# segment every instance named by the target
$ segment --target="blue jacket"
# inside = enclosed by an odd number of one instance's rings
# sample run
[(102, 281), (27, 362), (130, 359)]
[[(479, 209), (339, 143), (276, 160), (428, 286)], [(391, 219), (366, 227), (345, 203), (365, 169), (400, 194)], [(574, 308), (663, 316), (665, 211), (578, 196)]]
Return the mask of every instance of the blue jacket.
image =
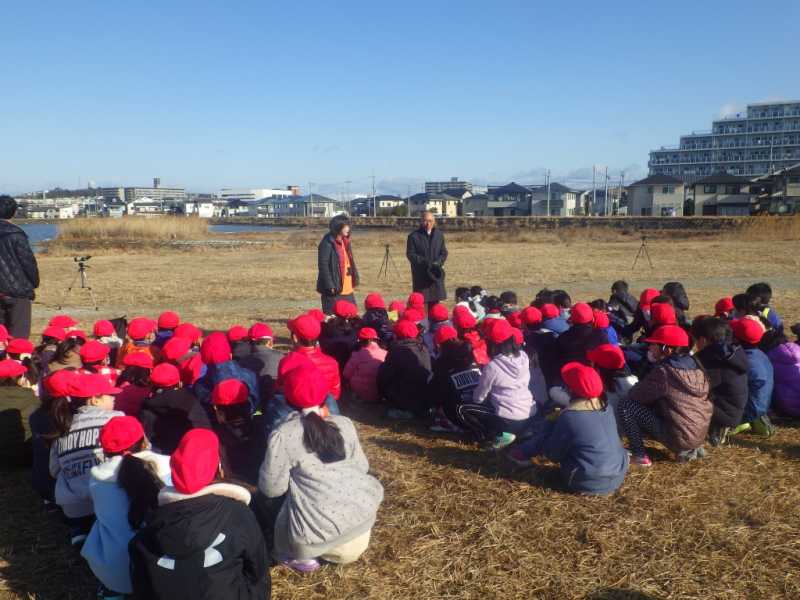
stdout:
[(770, 407), (774, 385), (774, 379), (773, 366), (766, 354), (757, 348), (745, 348), (745, 353), (748, 358), (748, 397), (743, 416), (743, 422), (751, 422), (766, 414)]
[[(126, 493), (117, 483), (117, 477), (122, 460), (122, 456), (114, 456), (107, 461), (92, 468), (89, 489), (94, 505), (95, 514), (97, 518), (82, 548), (81, 552), (95, 576), (105, 587), (122, 594), (131, 594), (133, 590), (130, 577), (128, 545), (135, 533), (128, 522), (129, 499)], [(137, 453), (137, 457), (151, 461), (155, 464), (158, 475), (167, 486), (171, 485), (170, 457), (146, 451)]]
[(613, 326), (609, 326), (603, 330), (605, 332), (608, 339), (608, 343), (615, 346), (619, 346), (619, 337), (617, 332)]
[(613, 493), (621, 486), (628, 468), (628, 456), (621, 443), (613, 411), (609, 406), (602, 410), (581, 410), (577, 408), (583, 403), (579, 400), (561, 413), (543, 443), (542, 450), (543, 454), (552, 461), (560, 463), (560, 474), (567, 488), (575, 492), (600, 495)]
[(250, 392), (248, 397), (251, 407), (251, 412), (255, 412), (260, 407), (260, 393), (257, 378), (255, 373), (243, 367), (233, 360), (213, 365), (209, 365), (205, 374), (194, 384), (193, 389), (196, 396), (204, 406), (210, 405), (211, 393), (216, 384), (228, 379), (236, 379), (246, 384)]

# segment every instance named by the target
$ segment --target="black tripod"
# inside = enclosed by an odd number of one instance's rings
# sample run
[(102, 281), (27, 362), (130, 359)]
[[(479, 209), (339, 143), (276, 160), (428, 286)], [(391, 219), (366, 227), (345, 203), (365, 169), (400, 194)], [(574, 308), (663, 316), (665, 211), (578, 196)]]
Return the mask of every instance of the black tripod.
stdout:
[(648, 262), (651, 269), (654, 269), (653, 264), (650, 257), (647, 245), (647, 239), (646, 235), (641, 237), (642, 242), (634, 261), (632, 269), (633, 270), (635, 269), (639, 259), (642, 258), (646, 258)]
[(95, 311), (99, 310), (93, 290), (89, 284), (87, 271), (89, 267), (86, 263), (92, 256), (84, 256), (82, 257), (74, 257), (73, 259), (77, 264), (77, 272), (71, 283), (64, 293), (61, 302), (57, 308), (62, 309), (68, 297), (79, 280), (80, 282), (80, 289), (84, 289), (88, 291), (90, 297)]
[(383, 277), (388, 280), (388, 271), (390, 263), (394, 269), (397, 276), (399, 277), (399, 272), (395, 263), (390, 253), (390, 247), (387, 243), (385, 246), (385, 251), (382, 263), (379, 271), (378, 278)]

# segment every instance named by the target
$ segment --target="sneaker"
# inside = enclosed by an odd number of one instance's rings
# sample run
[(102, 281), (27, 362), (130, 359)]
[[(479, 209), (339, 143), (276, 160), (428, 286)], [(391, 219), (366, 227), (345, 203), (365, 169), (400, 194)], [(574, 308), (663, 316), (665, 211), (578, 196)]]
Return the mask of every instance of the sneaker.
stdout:
[(440, 433), (463, 433), (463, 430), (447, 418), (443, 416), (437, 415), (434, 419), (433, 424), (429, 428), (430, 431)]
[(316, 571), (320, 568), (320, 563), (315, 559), (286, 559), (280, 561), (280, 564), (293, 570), (302, 573), (310, 573)]
[(687, 450), (677, 453), (677, 462), (684, 463), (692, 461), (698, 458), (698, 449), (690, 449), (692, 450)]
[(647, 454), (641, 455), (634, 455), (629, 453), (630, 457), (630, 462), (639, 466), (644, 467), (652, 467), (652, 462)]
[(730, 428), (726, 427), (722, 427), (720, 428), (716, 428), (709, 432), (708, 439), (712, 446), (717, 447), (727, 444), (727, 439), (730, 433)]
[(730, 430), (728, 435), (736, 435), (742, 433), (748, 432), (751, 428), (751, 423), (745, 422)]
[(414, 419), (414, 414), (408, 411), (397, 409), (391, 408), (387, 410), (386, 417), (391, 420), (401, 420), (405, 421)]
[(771, 422), (767, 415), (763, 415), (754, 421), (750, 423), (751, 429), (753, 434), (765, 437), (770, 437), (776, 432), (775, 426)]
[(495, 437), (494, 441), (492, 444), (492, 448), (496, 450), (502, 449), (508, 446), (513, 443), (516, 439), (516, 435), (506, 432), (504, 432)]
[(707, 457), (707, 452), (704, 447), (700, 446), (702, 447), (697, 448), (696, 451), (696, 455), (698, 459), (703, 459)]
[(518, 448), (514, 448), (507, 452), (505, 456), (508, 460), (514, 464), (519, 467), (528, 467), (532, 464), (530, 459)]

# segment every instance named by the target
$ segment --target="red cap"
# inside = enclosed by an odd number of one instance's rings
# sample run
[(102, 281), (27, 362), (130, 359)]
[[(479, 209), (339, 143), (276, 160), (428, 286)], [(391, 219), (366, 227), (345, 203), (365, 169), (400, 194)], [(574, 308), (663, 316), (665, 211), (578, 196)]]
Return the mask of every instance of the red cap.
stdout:
[(639, 308), (645, 309), (649, 308), (652, 302), (652, 300), (660, 295), (660, 293), (658, 290), (651, 288), (647, 288), (641, 292), (639, 300)]
[(394, 327), (393, 331), (397, 339), (412, 339), (418, 337), (419, 334), (419, 330), (417, 326), (414, 322), (405, 319), (399, 321)]
[(732, 312), (735, 308), (733, 301), (731, 297), (726, 297), (719, 300), (715, 305), (715, 315), (720, 316)]
[(354, 304), (348, 301), (342, 300), (338, 300), (334, 305), (334, 315), (341, 318), (347, 319), (356, 317), (358, 315), (357, 308)]
[(626, 363), (624, 355), (621, 349), (617, 346), (610, 344), (603, 344), (587, 351), (586, 356), (589, 361), (601, 368), (612, 370), (618, 370), (623, 368)]
[(200, 354), (203, 361), (206, 365), (216, 365), (231, 360), (231, 348), (227, 338), (222, 332), (213, 332), (206, 337), (201, 345)]
[(43, 383), (45, 389), (51, 398), (60, 398), (69, 396), (72, 381), (76, 376), (76, 372), (66, 369), (61, 369), (46, 378)]
[(327, 318), (325, 314), (322, 310), (318, 309), (310, 309), (306, 314), (314, 319), (320, 323), (324, 323)]
[(374, 340), (378, 339), (378, 335), (375, 329), (370, 327), (362, 327), (358, 333), (358, 340)]
[(202, 331), (194, 325), (190, 323), (181, 323), (174, 331), (174, 337), (182, 337), (188, 339), (193, 344), (197, 343), (202, 336)]
[(415, 323), (419, 323), (425, 319), (424, 312), (416, 308), (409, 308), (404, 311), (402, 315), (402, 319)]
[(176, 386), (180, 381), (180, 374), (178, 369), (176, 366), (169, 363), (161, 363), (154, 368), (150, 376), (150, 380), (153, 385), (163, 388), (170, 388)]
[(241, 325), (238, 324), (231, 327), (227, 332), (227, 338), (230, 343), (236, 343), (242, 341), (248, 337), (248, 329)]
[(180, 494), (193, 494), (210, 484), (214, 479), (220, 467), (219, 440), (215, 433), (208, 429), (197, 428), (189, 431), (184, 435), (175, 451), (170, 458), (170, 462), (173, 486)]
[(154, 324), (152, 320), (143, 317), (139, 317), (131, 320), (128, 325), (127, 330), (128, 336), (133, 340), (142, 340), (154, 331)]
[(18, 378), (27, 372), (26, 367), (16, 360), (10, 359), (5, 359), (0, 362), (0, 378)]
[(147, 369), (153, 369), (154, 365), (153, 357), (147, 352), (133, 352), (125, 355), (123, 359), (123, 366), (128, 367), (139, 367)]
[(651, 305), (651, 321), (655, 326), (666, 325), (674, 325), (678, 322), (674, 308), (669, 303), (656, 303)]
[(8, 331), (4, 324), (0, 324), (0, 342), (5, 342), (9, 340), (10, 336)]
[(665, 325), (658, 328), (646, 338), (642, 341), (646, 343), (662, 345), (673, 347), (689, 347), (689, 338), (687, 333), (680, 327), (676, 325)]
[(174, 335), (163, 345), (161, 354), (164, 359), (171, 362), (174, 362), (185, 356), (191, 349), (191, 341), (185, 338)]
[(96, 337), (104, 337), (111, 336), (115, 334), (115, 329), (112, 323), (108, 320), (99, 320), (94, 323), (93, 330), (93, 335)]
[(144, 438), (144, 430), (139, 420), (131, 416), (118, 416), (110, 419), (102, 428), (99, 436), (99, 440), (105, 454), (120, 454), (131, 448), (138, 442)]
[(235, 379), (227, 379), (218, 383), (213, 389), (211, 399), (212, 404), (218, 406), (225, 406), (248, 403), (249, 389), (242, 381)]
[(77, 329), (66, 332), (66, 339), (75, 338), (80, 339), (85, 342), (89, 339), (88, 338), (84, 331)]
[(610, 327), (610, 320), (608, 315), (606, 312), (599, 310), (593, 310), (594, 321), (593, 321), (595, 329), (605, 329)]
[(288, 404), (296, 409), (303, 409), (316, 407), (323, 404), (329, 392), (329, 386), (323, 374), (317, 368), (310, 364), (303, 364), (287, 372), (283, 378), (283, 386), (285, 398)]
[(399, 314), (403, 312), (406, 307), (404, 303), (399, 300), (393, 300), (389, 306), (389, 310), (393, 312), (397, 312)]
[(521, 315), (522, 323), (527, 326), (534, 326), (542, 323), (543, 317), (542, 313), (537, 307), (533, 306), (529, 306), (522, 310)]
[(734, 336), (740, 341), (752, 345), (756, 345), (760, 343), (765, 333), (765, 327), (760, 321), (750, 318), (742, 318), (731, 322), (731, 326)]
[(524, 345), (524, 335), (522, 331), (518, 328), (512, 326), (512, 333), (516, 344), (520, 346)]
[(174, 330), (180, 323), (180, 318), (178, 314), (172, 311), (164, 311), (158, 318), (157, 325), (159, 329), (166, 330)]
[(418, 292), (414, 292), (409, 295), (407, 302), (407, 308), (414, 308), (423, 309), (425, 305), (425, 299), (423, 294)]
[(468, 311), (463, 312), (459, 311), (458, 312), (454, 311), (454, 317), (453, 322), (456, 327), (461, 330), (466, 330), (475, 328), (477, 324), (475, 317)]
[(558, 317), (560, 314), (560, 310), (556, 305), (549, 303), (541, 305), (543, 306), (540, 309), (542, 316), (543, 320), (549, 320)]
[(295, 319), (288, 322), (287, 325), (290, 332), (300, 339), (306, 341), (314, 341), (319, 338), (321, 331), (321, 325), (319, 320), (311, 315), (301, 315)]
[(506, 318), (511, 325), (515, 328), (519, 329), (523, 326), (522, 315), (522, 311), (516, 311), (507, 315)]
[(584, 324), (589, 324), (593, 322), (594, 315), (591, 307), (586, 303), (579, 302), (572, 306), (570, 313), (569, 321), (573, 324), (579, 325)]
[(64, 329), (68, 328), (73, 327), (79, 323), (69, 315), (56, 315), (50, 319), (48, 325), (51, 326), (60, 327)]
[(263, 323), (256, 323), (251, 326), (248, 332), (248, 336), (251, 340), (255, 341), (265, 339), (273, 339), (273, 332), (271, 328), (267, 324)]
[(436, 344), (440, 346), (446, 342), (450, 340), (457, 339), (458, 335), (456, 329), (450, 326), (445, 326), (438, 328), (434, 335), (434, 340)]
[(499, 344), (505, 342), (514, 335), (513, 329), (506, 319), (491, 319), (495, 321), (486, 333), (487, 335), (487, 339), (495, 344)]
[(366, 310), (375, 309), (386, 309), (386, 305), (384, 299), (380, 294), (376, 293), (371, 293), (366, 296), (364, 304)]
[(447, 308), (444, 304), (438, 303), (430, 307), (429, 312), (429, 317), (430, 321), (436, 323), (446, 321), (449, 319), (449, 313)]
[(603, 383), (601, 378), (595, 369), (578, 362), (569, 362), (561, 370), (562, 379), (574, 396), (580, 398), (596, 398), (602, 395), (603, 391)]
[(59, 327), (53, 326), (47, 326), (42, 333), (42, 336), (52, 338), (57, 340), (60, 342), (66, 340), (66, 333), (64, 329)]
[(10, 354), (15, 354), (19, 355), (24, 354), (32, 354), (35, 348), (32, 342), (23, 338), (15, 338), (8, 342), (8, 344), (5, 351)]
[(72, 379), (69, 386), (69, 396), (77, 398), (89, 398), (106, 395), (114, 395), (120, 393), (121, 389), (112, 385), (107, 376), (96, 374), (76, 374)]
[(109, 347), (96, 340), (91, 340), (82, 346), (79, 353), (81, 360), (85, 363), (91, 363), (100, 362), (106, 359), (109, 355), (110, 351)]

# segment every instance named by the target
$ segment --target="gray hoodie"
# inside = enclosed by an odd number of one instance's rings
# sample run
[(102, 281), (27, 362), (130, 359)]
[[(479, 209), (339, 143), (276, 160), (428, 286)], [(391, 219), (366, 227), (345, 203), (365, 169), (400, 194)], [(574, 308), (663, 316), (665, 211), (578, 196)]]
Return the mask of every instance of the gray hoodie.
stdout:
[(509, 355), (497, 355), (483, 368), (480, 380), (473, 393), (473, 402), (481, 404), (488, 399), (498, 416), (504, 418), (512, 420), (524, 420), (531, 416), (533, 408), (533, 398), (529, 388), (530, 378), (530, 371), (529, 358), (525, 352), (520, 352), (517, 356)]
[(378, 508), (383, 498), (383, 489), (379, 481), (368, 474), (368, 461), (361, 448), (355, 427), (350, 420), (342, 416), (332, 416), (327, 418), (338, 427), (344, 440), (346, 458), (335, 463), (324, 463), (314, 454), (308, 452), (303, 443), (303, 426), (300, 413), (294, 411), (269, 437), (266, 457), (260, 470), (258, 488), (270, 498), (287, 494), (275, 524), (275, 556), (302, 559), (315, 558), (369, 531), (373, 526)]

